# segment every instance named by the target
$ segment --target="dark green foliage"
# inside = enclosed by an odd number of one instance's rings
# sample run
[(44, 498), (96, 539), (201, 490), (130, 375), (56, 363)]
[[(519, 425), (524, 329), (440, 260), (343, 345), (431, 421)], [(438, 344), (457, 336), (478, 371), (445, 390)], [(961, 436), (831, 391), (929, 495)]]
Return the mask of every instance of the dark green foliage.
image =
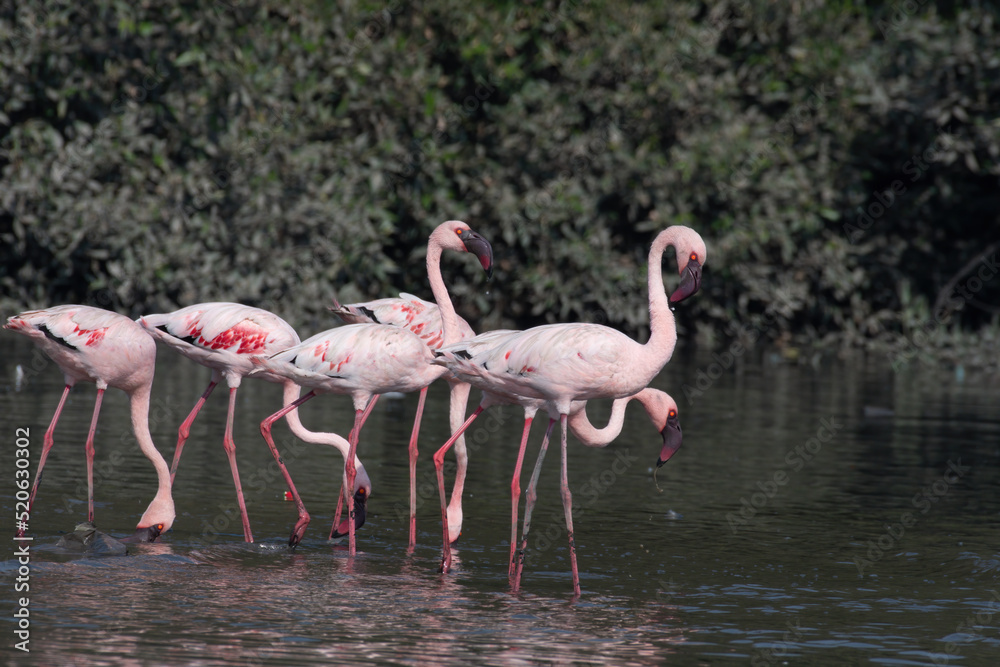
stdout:
[[(977, 255), (1000, 239), (1000, 42), (994, 9), (915, 0), (893, 4), (815, 1), (627, 4), (597, 1), (467, 4), (456, 0), (426, 3), (222, 2), (209, 3), (18, 3), (0, 10), (0, 255), (0, 304), (5, 312), (66, 302), (90, 302), (134, 315), (210, 300), (234, 300), (275, 310), (298, 326), (325, 327), (330, 296), (353, 300), (410, 291), (429, 297), (422, 257), (427, 233), (443, 219), (464, 219), (493, 241), (499, 266), (488, 296), (482, 275), (450, 259), (445, 271), (461, 310), (479, 329), (575, 319), (607, 323), (635, 334), (648, 322), (644, 259), (654, 233), (671, 224), (687, 224), (704, 235), (710, 251), (701, 294), (679, 308), (681, 325), (710, 344), (729, 340), (735, 324), (778, 313), (765, 336), (783, 341), (910, 344), (914, 333), (934, 323), (934, 346), (949, 345), (956, 328), (995, 332), (1000, 279), (986, 280), (972, 298), (951, 299), (958, 313), (936, 308), (980, 270)], [(675, 279), (673, 258), (664, 264), (669, 286)]]

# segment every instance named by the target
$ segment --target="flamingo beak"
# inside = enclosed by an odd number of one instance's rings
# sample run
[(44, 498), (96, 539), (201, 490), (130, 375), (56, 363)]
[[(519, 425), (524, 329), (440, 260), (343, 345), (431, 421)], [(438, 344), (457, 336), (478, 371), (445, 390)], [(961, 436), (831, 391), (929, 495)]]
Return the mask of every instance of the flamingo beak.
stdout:
[[(366, 512), (367, 492), (363, 487), (358, 489), (354, 496), (355, 522), (355, 530), (359, 529), (365, 524)], [(339, 538), (349, 534), (349, 518), (342, 520), (333, 534), (333, 538)]]
[(698, 291), (700, 287), (702, 266), (696, 260), (690, 259), (681, 274), (681, 281), (679, 286), (669, 298), (671, 304), (680, 302)]
[(465, 246), (467, 251), (477, 256), (486, 274), (488, 279), (492, 279), (493, 265), (493, 252), (491, 244), (483, 237), (477, 233), (471, 230), (463, 230), (459, 235)]
[(662, 467), (673, 455), (680, 447), (682, 443), (682, 433), (678, 418), (675, 414), (674, 416), (669, 417), (665, 426), (661, 433), (663, 437), (663, 446), (657, 462), (657, 468)]
[(147, 527), (138, 527), (132, 535), (124, 538), (119, 541), (126, 543), (149, 543), (153, 542), (161, 535), (163, 528), (163, 524), (155, 524)]

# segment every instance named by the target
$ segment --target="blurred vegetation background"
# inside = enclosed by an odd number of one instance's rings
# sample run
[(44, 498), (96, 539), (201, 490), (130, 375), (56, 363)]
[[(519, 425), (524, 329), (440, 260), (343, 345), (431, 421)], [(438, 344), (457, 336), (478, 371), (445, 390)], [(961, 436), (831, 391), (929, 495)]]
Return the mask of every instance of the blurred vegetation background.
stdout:
[[(446, 0), (413, 3), (217, 0), (213, 2), (3, 2), (0, 19), (0, 306), (4, 317), (22, 309), (72, 302), (89, 303), (135, 316), (205, 301), (230, 300), (275, 310), (306, 334), (331, 326), (330, 297), (351, 301), (411, 291), (430, 299), (423, 259), (427, 233), (442, 220), (464, 219), (493, 242), (499, 266), (490, 285), (474, 263), (447, 260), (445, 274), (461, 312), (478, 330), (576, 320), (606, 323), (643, 338), (647, 326), (646, 257), (652, 236), (670, 224), (687, 224), (702, 233), (710, 251), (701, 294), (678, 307), (681, 336), (716, 348), (748, 335), (794, 351), (815, 346), (865, 347), (993, 364), (1000, 355), (1000, 282), (994, 262), (1000, 243), (1000, 44), (996, 4), (902, 0), (893, 3), (814, 0), (622, 3), (588, 0), (474, 3)], [(663, 263), (668, 287), (676, 278), (673, 258)]]

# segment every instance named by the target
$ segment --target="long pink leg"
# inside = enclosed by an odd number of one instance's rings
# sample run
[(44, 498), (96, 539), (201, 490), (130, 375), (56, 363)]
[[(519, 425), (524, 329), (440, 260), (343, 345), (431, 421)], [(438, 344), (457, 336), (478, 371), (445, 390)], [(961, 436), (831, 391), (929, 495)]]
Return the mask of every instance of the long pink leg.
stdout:
[(104, 393), (104, 389), (98, 388), (95, 404), (85, 449), (87, 460), (88, 500), (88, 521), (94, 524), (94, 500), (93, 469), (95, 452), (94, 443), (95, 432)]
[(289, 546), (294, 548), (301, 540), (310, 521), (310, 517), (284, 464), (281, 456), (272, 438), (271, 431), (273, 423), (316, 395), (314, 391), (310, 392), (286, 406), (261, 422), (260, 430), (272, 453), (284, 477), (298, 509), (299, 518), (293, 530), (289, 540)]
[(203, 405), (211, 394), (217, 384), (217, 381), (212, 380), (203, 394), (198, 400), (189, 414), (179, 427), (178, 434), (178, 438), (171, 467), (171, 484), (173, 484), (183, 447), (190, 434), (190, 428)]
[(443, 544), (442, 561), (439, 571), (445, 573), (450, 572), (451, 555), (446, 496), (443, 467), (445, 454), (472, 423), (484, 410), (480, 404), (458, 430), (454, 432), (447, 442), (434, 454), (433, 458), (436, 471), (441, 506), (443, 533)]
[[(36, 472), (36, 476), (30, 494), (28, 502), (28, 513), (29, 517), (42, 475), (43, 468), (47, 459), (48, 454), (54, 443), (54, 431), (67, 397), (72, 385), (66, 384), (62, 395), (50, 424), (44, 435), (43, 446)], [(23, 538), (26, 528), (19, 528), (15, 535)], [(28, 518), (26, 518), (22, 525), (27, 525)]]
[(509, 567), (508, 571), (509, 583), (512, 583), (515, 570), (515, 555), (517, 543), (517, 532), (519, 515), (518, 510), (520, 490), (520, 476), (527, 442), (533, 418), (526, 413), (522, 437), (511, 485), (511, 509), (512, 513)]
[(541, 468), (547, 449), (550, 436), (555, 420), (550, 418), (543, 440), (541, 444), (535, 466), (526, 493), (526, 503), (522, 535), (517, 567), (513, 585), (513, 592), (518, 592), (521, 578), (527, 545), (532, 513), (537, 497), (537, 487)]
[[(349, 444), (353, 444), (356, 448), (360, 431), (372, 411), (380, 395), (373, 395), (363, 412), (356, 410), (355, 422), (349, 435)], [(333, 540), (338, 527), (343, 506), (343, 481), (342, 483), (334, 519), (328, 539)], [(353, 519), (353, 492), (352, 490), (351, 513), (350, 515)], [(353, 529), (353, 521), (350, 521), (351, 527), (348, 528), (349, 535)], [(351, 466), (354, 467), (353, 457), (351, 460)]]
[(568, 537), (570, 558), (574, 592), (575, 597), (580, 595), (579, 575), (575, 547), (574, 531), (572, 520), (572, 494), (568, 485), (567, 462), (567, 414), (560, 414), (562, 435), (561, 444), (562, 455), (561, 476), (560, 485)]
[(420, 390), (418, 405), (408, 449), (409, 453), (410, 517), (408, 549), (411, 554), (416, 545), (416, 468), (418, 453), (417, 443), (421, 420), (428, 388), (428, 386)]
[(359, 432), (365, 417), (378, 397), (374, 396), (365, 411), (356, 411), (355, 426), (352, 428), (348, 454), (345, 461), (348, 495), (348, 520), (349, 556), (354, 556), (356, 552), (356, 529), (355, 525), (356, 517), (355, 511), (354, 490), (356, 479), (356, 468), (355, 461)]
[(235, 402), (237, 387), (231, 387), (230, 390), (227, 423), (224, 438), (224, 448), (228, 457), (236, 490), (246, 542), (250, 543), (254, 542), (250, 526), (235, 455), (235, 443), (232, 435), (234, 418)]

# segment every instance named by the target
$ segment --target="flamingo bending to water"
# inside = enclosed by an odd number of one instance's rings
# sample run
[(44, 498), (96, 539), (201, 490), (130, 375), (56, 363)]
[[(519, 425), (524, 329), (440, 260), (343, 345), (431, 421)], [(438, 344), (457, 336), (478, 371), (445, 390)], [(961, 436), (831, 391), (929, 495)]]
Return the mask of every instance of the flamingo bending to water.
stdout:
[[(616, 330), (597, 324), (580, 323), (545, 325), (501, 337), (495, 345), (468, 355), (469, 367), (486, 379), (495, 392), (539, 399), (551, 406), (550, 414), (557, 413), (561, 422), (562, 450), (561, 491), (569, 539), (574, 594), (580, 593), (572, 524), (572, 497), (568, 484), (566, 455), (568, 417), (574, 401), (598, 398), (623, 398), (637, 393), (646, 387), (669, 360), (676, 344), (676, 327), (670, 303), (682, 301), (698, 290), (707, 253), (703, 238), (686, 226), (671, 226), (657, 235), (651, 246), (648, 264), (648, 282), (650, 318), (650, 337), (646, 344), (639, 344)], [(668, 246), (674, 246), (681, 284), (668, 299), (663, 286), (661, 264), (663, 253)]]
[[(250, 359), (252, 355), (271, 354), (298, 344), (299, 336), (286, 321), (269, 311), (236, 303), (214, 302), (192, 305), (170, 313), (146, 315), (137, 320), (153, 337), (188, 358), (210, 368), (212, 375), (208, 386), (178, 429), (178, 438), (171, 469), (171, 481), (176, 474), (183, 449), (194, 420), (217, 384), (224, 378), (229, 388), (229, 404), (223, 444), (229, 461), (240, 508), (245, 540), (254, 542), (250, 526), (236, 460), (233, 433), (236, 394), (243, 378), (256, 368)], [(295, 410), (287, 414), (286, 419), (292, 432), (303, 441), (336, 446), (346, 457), (347, 451), (341, 438), (335, 434), (309, 431), (302, 424)], [(266, 441), (291, 491), (299, 511), (300, 520), (292, 534), (290, 545), (296, 546), (308, 523), (308, 515), (273, 440), (268, 437)], [(300, 396), (300, 386), (285, 378), (265, 372), (257, 372), (253, 376), (283, 385), (283, 405), (290, 404)], [(370, 485), (361, 465), (366, 492), (370, 492)]]
[[(550, 418), (538, 459), (543, 458), (554, 419), (554, 411), (545, 401), (505, 392), (478, 366), (471, 362), (477, 352), (494, 346), (521, 331), (499, 330), (485, 333), (471, 340), (442, 348), (435, 356), (435, 363), (446, 366), (459, 378), (484, 391), (481, 403), (459, 430), (439, 449), (434, 458), (444, 513), (443, 457), (456, 436), (464, 432), (483, 411), (494, 405), (520, 405), (525, 411), (525, 423), (511, 484), (511, 530), (509, 576), (516, 592), (519, 582), (519, 573), (515, 569), (515, 552), (517, 541), (518, 504), (520, 492), (520, 475), (529, 432), (534, 416), (541, 407), (550, 412)], [(670, 396), (658, 390), (647, 388), (632, 396), (619, 399), (614, 402), (608, 426), (598, 430), (590, 423), (585, 411), (586, 401), (573, 401), (568, 426), (586, 446), (603, 447), (613, 441), (620, 433), (624, 420), (625, 407), (633, 399), (639, 399), (663, 437), (663, 444), (657, 466), (663, 465), (681, 445), (681, 433), (677, 417), (677, 405)], [(447, 523), (443, 520), (444, 532), (441, 572), (449, 572), (451, 558)], [(527, 527), (529, 523), (535, 495), (533, 487), (529, 491), (525, 514)]]
[[(24, 312), (8, 319), (5, 328), (28, 336), (57, 364), (64, 375), (66, 384), (52, 420), (45, 434), (35, 479), (28, 501), (29, 515), (35, 498), (47, 457), (54, 443), (54, 431), (69, 392), (78, 381), (94, 382), (97, 386), (97, 395), (86, 443), (88, 490), (88, 522), (94, 523), (94, 491), (93, 484), (94, 438), (104, 392), (108, 386), (123, 389), (129, 396), (133, 432), (144, 455), (152, 462), (157, 473), (158, 489), (154, 498), (140, 519), (135, 532), (127, 541), (152, 542), (162, 533), (170, 529), (175, 518), (175, 510), (171, 492), (171, 481), (166, 462), (153, 443), (148, 424), (150, 396), (155, 367), (155, 342), (128, 317), (109, 311), (84, 305), (64, 305), (42, 310)], [(21, 527), (16, 534), (23, 537), (25, 530)]]
[[(407, 328), (423, 340), (431, 350), (438, 350), (444, 342), (444, 323), (441, 311), (437, 305), (407, 293), (401, 293), (398, 298), (384, 298), (368, 302), (342, 305), (335, 300), (331, 310), (346, 323), (375, 323), (392, 325)], [(461, 531), (462, 521), (462, 493), (468, 465), (468, 456), (464, 436), (460, 434), (454, 445), (457, 465), (456, 476), (448, 511), (452, 540), (457, 539)], [(459, 381), (449, 373), (444, 376), (450, 387), (449, 420), (452, 434), (460, 428), (464, 420), (470, 389), (469, 384)], [(416, 467), (417, 455), (415, 432), (411, 437), (409, 454), (410, 496), (409, 521), (409, 548), (414, 549), (416, 540)], [(476, 334), (466, 320), (456, 314), (455, 318), (458, 328), (457, 340), (467, 340)], [(419, 425), (427, 392), (427, 387), (421, 390), (415, 424)]]
[[(353, 462), (363, 420), (379, 394), (392, 391), (405, 393), (422, 389), (445, 373), (446, 369), (433, 363), (433, 352), (418, 336), (406, 328), (383, 324), (351, 324), (318, 334), (296, 346), (268, 357), (255, 357), (254, 362), (264, 371), (278, 375), (310, 389), (307, 394), (266, 419), (261, 428), (320, 393), (348, 394), (353, 398), (355, 421), (348, 440), (350, 449), (345, 466), (349, 509), (348, 530), (350, 555), (356, 552), (354, 491), (356, 472)], [(427, 263), (432, 290), (443, 317), (444, 342), (452, 343), (457, 332), (456, 315), (440, 272), (440, 257), (444, 249), (474, 253), (488, 274), (492, 269), (492, 248), (486, 240), (460, 221), (447, 221), (436, 228), (429, 237)], [(409, 450), (415, 452), (420, 413), (419, 409)]]

